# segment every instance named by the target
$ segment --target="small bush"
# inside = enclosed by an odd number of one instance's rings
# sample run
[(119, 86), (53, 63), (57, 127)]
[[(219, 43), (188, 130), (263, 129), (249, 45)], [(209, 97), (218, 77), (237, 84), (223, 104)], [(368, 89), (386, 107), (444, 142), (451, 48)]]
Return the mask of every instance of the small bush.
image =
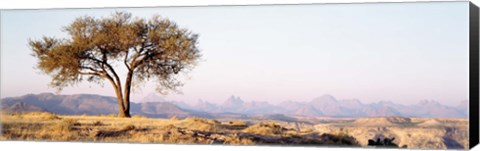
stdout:
[[(368, 146), (374, 146), (389, 147), (398, 148), (399, 146), (393, 142), (395, 139), (395, 137), (391, 138), (392, 139), (388, 138), (382, 138), (384, 139), (377, 138), (376, 140), (372, 139), (369, 139), (368, 142)], [(403, 145), (405, 146), (401, 146), (406, 148), (407, 146)]]

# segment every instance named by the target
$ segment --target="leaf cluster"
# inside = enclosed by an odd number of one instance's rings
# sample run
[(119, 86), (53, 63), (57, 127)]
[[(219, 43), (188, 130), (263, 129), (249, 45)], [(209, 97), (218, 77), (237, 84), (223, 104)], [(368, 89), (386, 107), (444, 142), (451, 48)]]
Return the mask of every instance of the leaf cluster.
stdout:
[(201, 56), (198, 46), (198, 35), (193, 33), (187, 29), (179, 27), (175, 22), (157, 15), (147, 20), (142, 18), (133, 18), (130, 13), (122, 12), (117, 12), (106, 18), (98, 18), (87, 16), (79, 17), (63, 29), (70, 37), (64, 38), (44, 37), (38, 40), (29, 40), (29, 45), (32, 51), (32, 55), (37, 59), (37, 68), (52, 77), (51, 85), (59, 90), (65, 87), (76, 84), (85, 80), (100, 83), (105, 79), (109, 80), (114, 86), (121, 87), (121, 83), (117, 71), (112, 64), (119, 63), (123, 64), (134, 79), (139, 82), (144, 82), (153, 79), (158, 83), (158, 89), (161, 93), (164, 90), (174, 90), (183, 84), (174, 76), (181, 72), (190, 70), (197, 62)]

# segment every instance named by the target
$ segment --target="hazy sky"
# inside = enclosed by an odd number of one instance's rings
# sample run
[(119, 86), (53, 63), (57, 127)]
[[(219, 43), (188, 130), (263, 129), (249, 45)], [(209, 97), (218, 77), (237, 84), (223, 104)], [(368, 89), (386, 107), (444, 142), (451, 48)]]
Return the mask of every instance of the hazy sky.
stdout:
[[(55, 92), (47, 86), (51, 78), (34, 69), (35, 61), (27, 44), (28, 38), (37, 39), (46, 36), (64, 37), (61, 28), (80, 16), (91, 15), (98, 17), (107, 16), (116, 10), (131, 12), (134, 16), (149, 17), (156, 13), (172, 19), (181, 26), (200, 34), (199, 43), (203, 56), (202, 61), (184, 80), (185, 86), (181, 88), (183, 94), (171, 94), (164, 97), (168, 99), (190, 102), (200, 99), (216, 102), (220, 102), (235, 94), (246, 101), (261, 101), (278, 102), (287, 100), (306, 101), (325, 94), (329, 94), (341, 99), (357, 98), (366, 103), (387, 100), (404, 104), (411, 104), (426, 99), (432, 99), (448, 105), (456, 105), (459, 101), (468, 99), (468, 2), (443, 2), (437, 3), (332, 4), (312, 5), (266, 6), (195, 7), (184, 7), (117, 9), (11, 10), (1, 12), (1, 97), (20, 96), (28, 93)], [(103, 88), (95, 84), (85, 83), (64, 89), (61, 94), (89, 93), (114, 96), (114, 91), (106, 81)], [(154, 91), (154, 85), (149, 83), (133, 94), (133, 99), (139, 99)]]

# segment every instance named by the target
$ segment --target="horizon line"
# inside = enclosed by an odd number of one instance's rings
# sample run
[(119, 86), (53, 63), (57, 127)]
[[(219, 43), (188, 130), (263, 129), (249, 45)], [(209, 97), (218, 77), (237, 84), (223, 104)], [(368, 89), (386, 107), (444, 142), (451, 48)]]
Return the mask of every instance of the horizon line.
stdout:
[[(285, 102), (306, 103), (311, 102), (317, 99), (324, 97), (332, 97), (336, 102), (349, 101), (357, 101), (363, 105), (369, 105), (381, 103), (383, 102), (392, 103), (396, 105), (401, 105), (405, 106), (416, 105), (426, 101), (427, 102), (435, 102), (441, 105), (452, 107), (456, 107), (456, 106), (445, 104), (433, 99), (422, 99), (415, 102), (417, 103), (408, 104), (400, 103), (396, 101), (386, 100), (382, 100), (374, 101), (370, 103), (366, 103), (361, 100), (356, 98), (344, 99), (337, 99), (334, 95), (328, 94), (324, 94), (313, 98), (308, 101), (296, 101), (289, 99), (282, 101), (277, 102), (252, 100), (248, 101), (243, 99), (237, 95), (231, 95), (224, 100), (215, 101), (211, 101), (198, 98), (197, 101), (185, 101), (169, 99), (164, 99), (166, 98), (155, 93), (151, 93), (146, 95), (141, 99), (131, 99), (131, 102), (137, 103), (156, 102), (180, 102), (185, 103), (189, 105), (195, 105), (191, 103), (196, 103), (201, 101), (216, 105), (219, 105), (233, 97), (236, 99), (237, 97), (242, 103), (261, 102), (265, 102), (272, 105), (278, 105)], [(94, 95), (104, 97), (111, 97), (117, 99), (115, 96), (97, 94), (89, 93), (64, 94), (51, 92), (43, 92), (39, 93), (29, 93), (22, 95), (18, 96), (14, 96), (0, 97), (0, 101), (9, 98), (22, 97), (28, 95), (32, 95), (51, 94), (57, 96), (62, 96), (85, 95)], [(164, 101), (143, 101), (141, 100), (152, 94)], [(470, 100), (466, 99), (468, 100), (464, 100), (454, 101), (459, 105), (465, 102), (470, 103)]]

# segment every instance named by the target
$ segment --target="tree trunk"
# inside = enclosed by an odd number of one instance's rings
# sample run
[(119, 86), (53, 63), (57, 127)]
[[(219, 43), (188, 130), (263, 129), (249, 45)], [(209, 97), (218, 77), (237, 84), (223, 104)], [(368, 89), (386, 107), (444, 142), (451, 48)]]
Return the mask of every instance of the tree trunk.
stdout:
[(130, 117), (130, 94), (131, 86), (133, 75), (133, 71), (129, 71), (127, 75), (124, 89), (124, 96), (123, 103), (125, 107), (124, 110), (125, 114), (129, 116), (127, 117)]
[(131, 117), (129, 110), (129, 109), (126, 108), (124, 104), (124, 101), (122, 97), (121, 90), (119, 90), (118, 88), (114, 91), (116, 91), (117, 99), (118, 100), (119, 112), (118, 116), (121, 117)]
[(131, 117), (130, 112), (130, 94), (131, 86), (133, 75), (133, 70), (130, 70), (127, 75), (126, 81), (125, 84), (124, 92), (122, 95), (122, 88), (121, 83), (118, 77), (115, 75), (116, 80), (112, 80), (114, 79), (107, 75), (105, 77), (110, 81), (115, 91), (118, 102), (118, 106), (119, 112), (118, 116), (127, 118)]
[(119, 112), (119, 116), (118, 114), (119, 117), (130, 118), (131, 116), (129, 110), (130, 109), (120, 109)]

